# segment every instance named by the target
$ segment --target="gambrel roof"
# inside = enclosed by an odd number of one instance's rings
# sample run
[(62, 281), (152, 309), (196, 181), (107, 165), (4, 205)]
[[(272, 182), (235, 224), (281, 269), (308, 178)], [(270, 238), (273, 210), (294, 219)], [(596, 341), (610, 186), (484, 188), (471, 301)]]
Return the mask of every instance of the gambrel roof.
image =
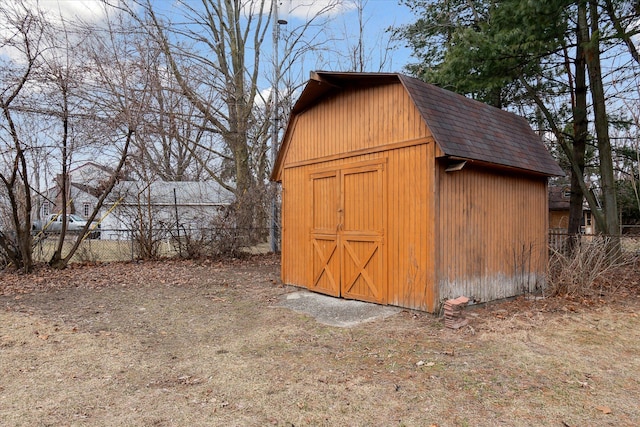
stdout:
[[(313, 73), (292, 111), (291, 118), (323, 100), (328, 95), (339, 90), (346, 85), (362, 84), (367, 86), (399, 83), (403, 85), (433, 136), (437, 145), (445, 156), (468, 160), (550, 176), (564, 175), (563, 171), (549, 153), (539, 137), (531, 128), (526, 119), (517, 115), (488, 105), (424, 82), (420, 80), (397, 73), (371, 73), (325, 72), (320, 71)], [(283, 159), (286, 152), (286, 147), (280, 150), (271, 179), (279, 180)], [(288, 134), (291, 130), (289, 126), (283, 140), (286, 144)]]

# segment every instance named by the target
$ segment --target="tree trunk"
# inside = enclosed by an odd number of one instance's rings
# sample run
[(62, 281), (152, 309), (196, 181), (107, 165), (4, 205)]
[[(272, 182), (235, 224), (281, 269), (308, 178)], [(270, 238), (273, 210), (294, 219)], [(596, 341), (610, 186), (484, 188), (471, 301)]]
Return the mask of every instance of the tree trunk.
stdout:
[(602, 195), (602, 201), (605, 220), (605, 229), (599, 231), (614, 238), (611, 249), (614, 253), (619, 253), (620, 249), (619, 242), (619, 224), (611, 144), (609, 134), (609, 124), (606, 110), (600, 58), (600, 46), (599, 17), (597, 0), (589, 0), (590, 30), (590, 37), (584, 40), (586, 64), (589, 77), (590, 89), (593, 105), (594, 119), (599, 159), (600, 180)]
[(61, 193), (61, 212), (62, 218), (60, 234), (56, 248), (49, 262), (50, 266), (57, 269), (64, 269), (68, 263), (63, 260), (62, 253), (67, 230), (67, 220), (69, 212), (68, 205), (70, 205), (70, 177), (68, 173), (69, 155), (68, 149), (69, 135), (69, 126), (68, 81), (69, 75), (61, 68), (54, 70), (56, 81), (61, 93), (63, 103), (61, 112), (62, 118), (62, 126), (63, 132), (61, 138), (61, 158), (62, 172), (58, 183)]
[(578, 7), (577, 40), (575, 67), (574, 98), (573, 107), (573, 161), (582, 174), (578, 177), (575, 172), (571, 174), (571, 195), (570, 199), (568, 233), (570, 237), (568, 250), (572, 251), (581, 231), (581, 227), (583, 219), (583, 205), (584, 195), (579, 180), (584, 180), (585, 155), (588, 132), (586, 67), (583, 45), (584, 35), (588, 31), (586, 17), (586, 6), (583, 2)]
[(3, 242), (2, 247), (10, 247), (13, 241), (15, 249), (6, 252), (17, 269), (21, 269), (26, 273), (31, 272), (33, 266), (31, 225), (31, 188), (25, 153), (23, 146), (18, 135), (18, 131), (13, 120), (9, 105), (21, 89), (17, 89), (7, 100), (0, 99), (1, 107), (8, 126), (11, 139), (14, 145), (15, 154), (12, 160), (11, 172), (8, 177), (0, 172), (0, 179), (5, 187), (11, 211), (11, 219), (15, 236), (14, 240), (3, 234)]

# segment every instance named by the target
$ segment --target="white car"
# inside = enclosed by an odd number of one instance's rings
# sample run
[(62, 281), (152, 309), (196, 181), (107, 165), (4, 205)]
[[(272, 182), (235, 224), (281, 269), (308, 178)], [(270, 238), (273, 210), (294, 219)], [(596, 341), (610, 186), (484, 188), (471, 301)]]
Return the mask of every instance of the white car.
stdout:
[[(52, 214), (41, 221), (34, 221), (32, 228), (33, 231), (41, 231), (47, 233), (61, 233), (63, 216), (59, 214)], [(67, 217), (67, 232), (72, 233), (77, 233), (81, 232), (87, 223), (87, 221), (78, 215), (70, 214), (65, 217)], [(100, 225), (94, 221), (88, 229), (90, 233), (90, 238), (99, 238), (100, 233), (99, 231)]]

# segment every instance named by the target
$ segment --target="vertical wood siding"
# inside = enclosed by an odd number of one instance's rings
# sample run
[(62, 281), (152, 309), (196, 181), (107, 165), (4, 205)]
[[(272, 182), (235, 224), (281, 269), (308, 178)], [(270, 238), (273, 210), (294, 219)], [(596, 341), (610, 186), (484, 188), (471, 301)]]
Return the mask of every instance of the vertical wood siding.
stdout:
[(568, 227), (569, 213), (568, 209), (561, 211), (549, 211), (549, 229), (567, 229)]
[(281, 274), (283, 282), (288, 284), (306, 287), (310, 286), (312, 281), (311, 274), (312, 255), (311, 248), (305, 249), (310, 241), (308, 235), (311, 231), (312, 208), (313, 204), (312, 194), (307, 185), (307, 171), (303, 168), (284, 169), (282, 179), (281, 251)]
[[(331, 294), (332, 280), (341, 280), (348, 287), (342, 291), (349, 297), (426, 310), (432, 310), (435, 300), (434, 244), (435, 240), (434, 167), (434, 143), (422, 118), (402, 86), (398, 84), (357, 90), (347, 90), (296, 117), (295, 123), (284, 164), (282, 179), (283, 188), (282, 275), (284, 282)], [(333, 264), (323, 271), (320, 265), (326, 261), (336, 242), (329, 232), (340, 224), (340, 208), (345, 212), (339, 257), (343, 260), (339, 267)], [(363, 164), (381, 164), (382, 190), (370, 191), (367, 175), (347, 172)], [(370, 290), (370, 282), (382, 283), (384, 296)], [(347, 195), (340, 204), (336, 205), (337, 191), (342, 191)], [(359, 268), (369, 258), (365, 274), (359, 274)], [(342, 185), (331, 181), (342, 175)], [(359, 154), (367, 149), (375, 149), (370, 154)], [(407, 146), (392, 147), (407, 141)], [(348, 212), (357, 212), (357, 216), (349, 216)], [(327, 274), (337, 269), (341, 272)]]
[(387, 238), (388, 270), (389, 283), (388, 288), (388, 304), (423, 310), (433, 311), (436, 302), (435, 283), (435, 228), (434, 175), (434, 143), (388, 151), (388, 177), (389, 217)]
[(345, 297), (382, 303), (387, 303), (386, 267), (384, 243), (385, 227), (387, 222), (386, 189), (386, 159), (381, 155), (380, 158), (372, 162), (360, 162), (343, 167), (340, 171), (340, 219), (338, 227), (339, 254), (341, 277), (341, 295)]
[(462, 171), (446, 173), (442, 165), (439, 170), (439, 200), (438, 277), (441, 300), (464, 295), (481, 302), (517, 295), (543, 285), (547, 256), (547, 227), (548, 223), (546, 178), (529, 178), (512, 174), (502, 174), (467, 166)]
[[(366, 279), (359, 277), (345, 296), (423, 310), (433, 311), (436, 306), (435, 271), (435, 223), (433, 142), (420, 145), (357, 157), (286, 169), (283, 176), (283, 253), (282, 276), (285, 283), (298, 285), (332, 295), (330, 282), (340, 276), (345, 283), (358, 272), (348, 253), (341, 254), (345, 261), (339, 268), (335, 263), (331, 267), (333, 276), (318, 271), (319, 253), (329, 254), (335, 242), (326, 232), (323, 237), (321, 227), (326, 227), (327, 233), (338, 224), (338, 211), (357, 212), (356, 218), (345, 215), (343, 227), (349, 251), (362, 261), (370, 255), (373, 246), (366, 243), (368, 230), (380, 231), (381, 243), (379, 257), (373, 259), (368, 271), (373, 282), (382, 282), (385, 294), (381, 297), (368, 292)], [(332, 179), (339, 172), (371, 161), (384, 161), (384, 191), (373, 194), (364, 187), (363, 176), (347, 174), (345, 193), (354, 197), (345, 197), (342, 206), (334, 203), (339, 188)], [(379, 262), (384, 265), (372, 265)]]
[(368, 88), (346, 90), (303, 112), (296, 117), (295, 128), (286, 156), (285, 165), (300, 162), (367, 149), (427, 136), (428, 132), (423, 120), (402, 85), (398, 83)]
[(447, 173), (437, 159), (441, 154), (423, 120), (402, 86), (397, 84), (344, 91), (295, 116), (282, 169), (283, 202), (282, 215), (282, 277), (284, 282), (326, 293), (435, 312), (443, 299), (464, 295), (483, 301), (511, 296), (541, 284), (546, 266), (547, 206), (546, 178), (523, 177), (467, 166), (462, 171)]

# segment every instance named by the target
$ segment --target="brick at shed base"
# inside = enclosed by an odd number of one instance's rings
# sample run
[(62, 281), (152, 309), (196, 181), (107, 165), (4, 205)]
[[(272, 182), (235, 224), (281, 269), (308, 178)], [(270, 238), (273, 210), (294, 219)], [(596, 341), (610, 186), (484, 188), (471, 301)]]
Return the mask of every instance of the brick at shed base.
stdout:
[(463, 310), (469, 301), (469, 298), (462, 296), (455, 299), (447, 300), (444, 305), (444, 319), (445, 327), (453, 329), (458, 329), (463, 327), (468, 324), (468, 320), (464, 316)]

